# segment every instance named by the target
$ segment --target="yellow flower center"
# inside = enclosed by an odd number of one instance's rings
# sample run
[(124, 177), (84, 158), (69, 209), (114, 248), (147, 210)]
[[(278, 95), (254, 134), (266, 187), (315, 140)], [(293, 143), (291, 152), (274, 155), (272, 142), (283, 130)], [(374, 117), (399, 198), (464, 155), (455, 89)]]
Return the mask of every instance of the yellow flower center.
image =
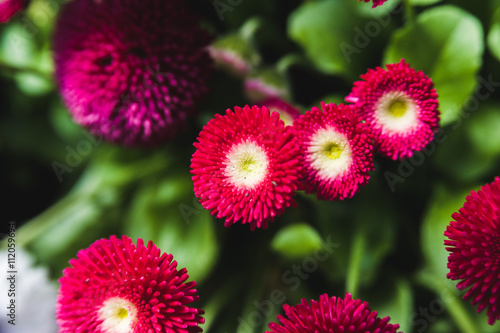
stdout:
[(339, 143), (335, 142), (333, 143), (328, 143), (325, 147), (324, 151), (326, 155), (329, 159), (338, 159), (342, 153), (344, 149), (340, 145)]
[(115, 315), (121, 319), (123, 319), (127, 317), (128, 316), (128, 312), (127, 309), (123, 308), (119, 308), (117, 314)]
[(243, 187), (248, 189), (253, 188), (262, 182), (265, 178), (267, 174), (269, 163), (267, 154), (263, 148), (252, 142), (243, 142), (233, 147), (228, 154), (226, 162), (226, 168), (225, 172), (232, 184), (239, 187)]
[(134, 328), (137, 322), (137, 310), (135, 305), (129, 301), (119, 297), (115, 297), (105, 300), (98, 312), (99, 319), (102, 320), (101, 331), (107, 333), (130, 333), (134, 331)]
[(407, 104), (406, 100), (402, 99), (397, 99), (393, 101), (392, 101), (390, 105), (389, 106), (389, 111), (393, 116), (398, 118), (403, 116), (406, 112), (408, 107)]

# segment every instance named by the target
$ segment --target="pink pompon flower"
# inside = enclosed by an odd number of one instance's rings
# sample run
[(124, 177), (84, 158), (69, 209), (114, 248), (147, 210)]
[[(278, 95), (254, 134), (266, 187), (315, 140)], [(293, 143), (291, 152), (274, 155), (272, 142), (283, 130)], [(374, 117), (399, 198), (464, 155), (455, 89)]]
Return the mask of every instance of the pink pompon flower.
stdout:
[(362, 186), (366, 185), (370, 177), (369, 172), (373, 170), (373, 148), (371, 135), (366, 124), (362, 123), (350, 106), (341, 104), (322, 104), (323, 111), (316, 107), (297, 118), (294, 122), (292, 127), (297, 137), (304, 159), (305, 189), (307, 193), (317, 193), (318, 199), (341, 200), (352, 197)]
[(362, 81), (355, 82), (351, 93), (346, 97), (346, 101), (352, 102), (362, 118), (370, 127), (374, 137), (377, 152), (392, 159), (405, 158), (411, 157), (414, 151), (422, 150), (433, 138), (439, 127), (439, 115), (437, 95), (432, 80), (421, 71), (416, 71), (412, 68), (402, 59), (400, 63), (387, 65), (387, 71), (381, 68), (371, 69), (365, 74), (361, 75)]
[[(388, 0), (373, 0), (373, 4), (372, 8), (376, 8), (377, 6), (381, 5), (386, 1)], [(369, 2), (372, 0), (357, 0), (360, 1)]]
[(464, 299), (469, 300), (477, 307), (477, 313), (487, 309), (488, 323), (492, 326), (500, 317), (500, 177), (496, 177), (493, 183), (484, 185), (478, 192), (472, 191), (461, 209), (452, 215), (453, 220), (444, 233), (447, 238), (444, 243), (449, 254), (448, 261), (448, 267), (450, 271), (446, 276), (452, 280), (462, 280), (456, 285), (459, 290), (471, 287), (464, 295)]
[(218, 218), (225, 218), (225, 226), (228, 227), (237, 222), (250, 223), (251, 231), (261, 227), (265, 229), (269, 224), (289, 206), (297, 206), (293, 197), (300, 184), (301, 171), (300, 162), (300, 152), (290, 127), (286, 127), (276, 111), (272, 113), (265, 107), (260, 108), (256, 106), (250, 107), (248, 105), (243, 108), (237, 107), (227, 110), (225, 115), (216, 115), (204, 127), (194, 145), (197, 149), (192, 157), (191, 164), (195, 193), (202, 205)]
[(62, 96), (75, 121), (85, 127), (92, 133), (109, 141), (131, 146), (148, 146), (160, 144), (174, 137), (175, 133), (185, 126), (186, 119), (196, 113), (195, 103), (207, 92), (207, 81), (212, 68), (212, 62), (207, 50), (211, 38), (199, 25), (200, 18), (190, 11), (185, 1), (163, 0), (74, 0), (66, 5), (60, 16), (54, 38), (54, 48), (56, 75)]
[(285, 122), (285, 126), (289, 126), (293, 124), (294, 120), (300, 116), (300, 111), (295, 107), (290, 104), (279, 98), (274, 97), (270, 97), (257, 104), (260, 106), (265, 106), (272, 112), (279, 112), (280, 118)]
[(109, 239), (102, 239), (91, 244), (89, 248), (79, 251), (76, 259), (70, 260), (70, 267), (63, 270), (63, 275), (59, 280), (60, 285), (57, 308), (57, 317), (60, 333), (84, 332), (89, 333), (152, 333), (186, 333), (203, 332), (198, 325), (203, 323), (203, 310), (188, 306), (199, 298), (195, 289), (196, 281), (185, 282), (189, 277), (185, 268), (177, 270), (177, 263), (170, 254), (163, 253), (150, 241), (146, 247), (140, 238), (136, 246), (129, 237), (123, 236), (121, 240), (112, 235)]
[(309, 303), (306, 299), (302, 299), (300, 304), (293, 306), (283, 305), (285, 316), (279, 314), (277, 317), (282, 324), (274, 323), (269, 323), (269, 330), (265, 333), (334, 333), (338, 332), (361, 333), (396, 333), (399, 328), (399, 324), (389, 324), (390, 317), (379, 318), (377, 311), (372, 311), (367, 302), (357, 299), (352, 299), (351, 294), (347, 292), (344, 299), (334, 296), (330, 298), (327, 294), (320, 295), (319, 301), (313, 300)]
[(27, 0), (0, 0), (0, 23), (2, 23), (6, 22), (15, 14), (19, 11), (24, 8), (27, 3)]

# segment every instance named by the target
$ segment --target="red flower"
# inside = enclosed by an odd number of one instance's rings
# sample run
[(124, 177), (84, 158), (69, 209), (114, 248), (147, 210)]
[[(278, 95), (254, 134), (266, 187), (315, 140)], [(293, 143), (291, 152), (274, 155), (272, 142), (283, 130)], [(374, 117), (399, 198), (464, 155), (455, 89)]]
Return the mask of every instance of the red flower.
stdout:
[(77, 258), (70, 260), (71, 267), (64, 269), (63, 275), (59, 280), (60, 285), (57, 308), (57, 317), (60, 333), (80, 332), (91, 333), (156, 332), (160, 333), (184, 333), (203, 332), (199, 325), (205, 321), (201, 316), (204, 312), (200, 309), (189, 307), (190, 303), (198, 300), (195, 281), (185, 283), (189, 276), (185, 268), (177, 270), (177, 262), (172, 260), (172, 255), (163, 253), (150, 241), (146, 247), (140, 238), (136, 247), (130, 238), (123, 236), (121, 240), (112, 235), (111, 238), (98, 240), (87, 249), (79, 251)]
[(260, 107), (265, 106), (272, 112), (279, 112), (280, 118), (285, 122), (285, 126), (289, 126), (293, 124), (294, 120), (301, 114), (299, 110), (295, 107), (281, 99), (275, 97), (271, 97), (266, 99), (258, 104)]
[(211, 60), (206, 48), (210, 41), (208, 34), (199, 27), (199, 18), (188, 10), (185, 1), (160, 0), (75, 0), (68, 4), (61, 13), (55, 34), (54, 43), (56, 73), (62, 96), (75, 120), (96, 135), (101, 136), (106, 140), (127, 145), (155, 145), (170, 139), (184, 125), (187, 117), (195, 114), (195, 103), (207, 92), (207, 79), (211, 70)]
[(362, 119), (366, 121), (370, 127), (374, 137), (376, 150), (383, 155), (394, 159), (411, 157), (414, 151), (422, 150), (432, 139), (439, 126), (439, 115), (437, 95), (430, 78), (421, 71), (416, 71), (412, 68), (402, 59), (400, 63), (387, 65), (387, 70), (378, 67), (374, 70), (370, 69), (366, 74), (360, 75), (363, 80), (355, 82), (351, 93), (346, 97), (346, 101), (355, 103), (355, 107)]
[[(381, 5), (386, 1), (388, 0), (373, 0), (373, 4), (372, 8), (376, 8), (377, 6)], [(360, 1), (369, 2), (372, 0), (357, 0)]]
[(373, 148), (370, 133), (367, 126), (361, 122), (358, 117), (348, 105), (322, 104), (323, 111), (316, 107), (297, 118), (293, 124), (293, 129), (298, 139), (301, 151), (304, 157), (304, 169), (306, 180), (306, 193), (317, 193), (318, 198), (332, 200), (350, 198), (359, 190), (360, 186), (366, 185), (370, 177), (369, 172), (373, 170)]
[(236, 106), (233, 111), (229, 108), (224, 116), (216, 114), (204, 127), (194, 145), (197, 149), (191, 161), (195, 195), (199, 198), (201, 204), (219, 218), (225, 218), (225, 226), (228, 227), (237, 222), (250, 223), (251, 231), (261, 227), (266, 229), (269, 221), (273, 222), (275, 217), (283, 213), (285, 208), (297, 205), (293, 197), (300, 184), (300, 155), (296, 140), (290, 128), (285, 126), (275, 111), (271, 114), (267, 107), (247, 106), (242, 109)]
[(477, 311), (481, 312), (486, 308), (490, 326), (494, 324), (496, 320), (500, 320), (500, 177), (496, 177), (494, 183), (483, 185), (478, 192), (472, 191), (459, 212), (452, 215), (453, 219), (445, 232), (445, 236), (449, 238), (445, 242), (446, 248), (450, 253), (448, 259), (448, 267), (450, 271), (447, 276), (450, 280), (461, 280), (457, 285), (458, 289), (470, 288), (463, 297), (467, 300), (471, 300), (472, 304), (477, 306)]
[(321, 295), (319, 301), (311, 300), (309, 304), (305, 299), (301, 299), (301, 303), (294, 306), (284, 305), (285, 316), (279, 315), (277, 317), (282, 324), (272, 323), (269, 324), (269, 330), (265, 333), (334, 333), (338, 332), (361, 333), (395, 333), (400, 326), (397, 324), (389, 324), (390, 317), (380, 319), (377, 312), (371, 310), (367, 303), (360, 300), (353, 300), (348, 292), (343, 300), (339, 297), (333, 297), (329, 298), (327, 294)]
[(8, 21), (12, 16), (23, 8), (27, 4), (27, 0), (0, 0), (0, 23), (3, 23)]

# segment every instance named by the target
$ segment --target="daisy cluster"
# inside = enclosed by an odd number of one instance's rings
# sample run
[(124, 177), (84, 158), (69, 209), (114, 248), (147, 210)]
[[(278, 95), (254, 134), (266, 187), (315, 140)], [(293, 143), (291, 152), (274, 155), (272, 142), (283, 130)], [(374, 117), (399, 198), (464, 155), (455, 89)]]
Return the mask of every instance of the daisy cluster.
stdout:
[[(54, 33), (55, 76), (63, 99), (74, 120), (95, 135), (113, 143), (142, 147), (160, 144), (172, 138), (197, 111), (196, 104), (206, 96), (213, 63), (226, 68), (237, 77), (245, 77), (246, 97), (257, 105), (235, 106), (209, 120), (199, 134), (191, 160), (191, 171), (195, 194), (204, 208), (229, 227), (236, 223), (249, 224), (251, 230), (264, 229), (287, 209), (298, 205), (295, 196), (299, 190), (323, 200), (348, 200), (369, 182), (376, 154), (394, 160), (408, 158), (431, 142), (439, 127), (438, 96), (431, 79), (424, 73), (411, 67), (405, 60), (367, 71), (340, 104), (322, 102), (303, 113), (290, 103), (285, 80), (272, 70), (253, 72), (261, 60), (244, 41), (232, 35), (211, 45), (212, 37), (201, 25), (201, 18), (193, 12), (184, 0), (75, 0), (64, 6)], [(56, 315), (60, 333), (189, 333), (202, 332), (204, 310), (195, 306), (199, 299), (195, 281), (190, 281), (186, 268), (179, 268), (172, 254), (164, 253), (151, 241), (112, 236), (94, 242), (72, 259), (59, 280)], [(491, 325), (500, 318), (500, 177), (472, 193), (445, 231), (449, 273), (447, 278), (459, 280), (458, 289), (469, 289), (463, 296), (481, 311), (486, 310)], [(389, 323), (390, 317), (381, 318), (365, 302), (346, 293), (344, 298), (322, 294), (317, 301), (302, 299), (298, 305), (283, 305), (284, 314), (277, 316), (278, 321), (270, 324), (268, 333), (314, 333), (319, 332), (396, 333), (400, 325)], [(0, 0), (0, 22), (6, 22), (27, 5), (28, 0)], [(387, 0), (373, 0), (373, 8), (382, 5)]]
[(217, 115), (207, 123), (199, 135), (191, 162), (195, 194), (202, 205), (218, 218), (225, 219), (225, 226), (229, 227), (236, 222), (249, 223), (252, 230), (260, 227), (264, 228), (288, 207), (298, 205), (294, 198), (298, 189), (316, 195), (319, 200), (342, 200), (351, 198), (370, 180), (370, 172), (374, 170), (373, 158), (376, 153), (394, 160), (411, 157), (414, 152), (421, 150), (431, 141), (439, 126), (438, 97), (432, 81), (427, 75), (410, 67), (403, 59), (400, 63), (386, 65), (388, 69), (371, 69), (358, 80), (345, 100), (351, 104), (321, 103), (321, 108), (314, 107), (303, 114), (287, 102), (275, 96), (270, 96), (254, 106), (237, 107), (227, 110), (225, 115)]

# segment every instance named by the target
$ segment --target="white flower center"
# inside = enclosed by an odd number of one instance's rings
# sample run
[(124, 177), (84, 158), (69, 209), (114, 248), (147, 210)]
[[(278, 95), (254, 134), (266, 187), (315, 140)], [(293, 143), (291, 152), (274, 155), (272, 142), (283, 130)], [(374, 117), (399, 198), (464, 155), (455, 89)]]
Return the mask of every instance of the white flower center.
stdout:
[(343, 175), (349, 170), (352, 160), (352, 155), (350, 146), (347, 138), (342, 134), (330, 127), (318, 130), (313, 136), (308, 151), (309, 158), (311, 162), (312, 167), (317, 170), (321, 179), (326, 180), (332, 180)]
[(399, 133), (404, 133), (417, 125), (417, 110), (418, 106), (412, 101), (412, 99), (403, 92), (399, 91), (391, 91), (382, 96), (377, 103), (375, 107), (375, 117), (384, 130), (388, 132)]
[(265, 178), (269, 163), (267, 154), (263, 148), (252, 142), (244, 142), (232, 147), (227, 157), (225, 173), (229, 178), (232, 183), (236, 186), (250, 189), (261, 183)]
[(114, 297), (106, 300), (98, 312), (98, 318), (103, 321), (101, 325), (102, 331), (108, 333), (132, 333), (137, 320), (137, 310), (134, 304), (129, 301), (118, 297)]

